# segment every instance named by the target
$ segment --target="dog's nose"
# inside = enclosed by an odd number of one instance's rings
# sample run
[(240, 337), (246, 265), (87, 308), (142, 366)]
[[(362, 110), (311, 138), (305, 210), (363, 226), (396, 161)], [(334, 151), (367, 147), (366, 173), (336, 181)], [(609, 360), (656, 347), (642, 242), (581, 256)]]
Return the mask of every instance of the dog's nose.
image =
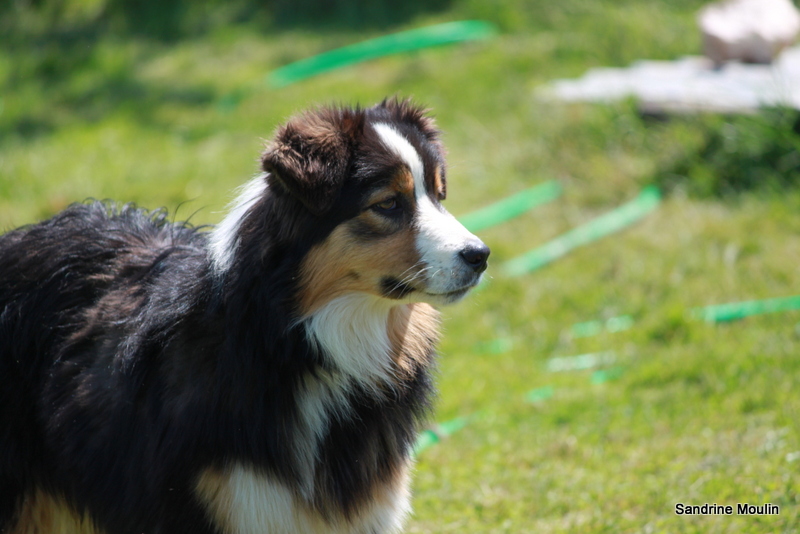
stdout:
[(464, 262), (469, 266), (477, 273), (482, 273), (487, 267), (487, 259), (490, 253), (490, 249), (482, 241), (476, 240), (476, 241), (469, 242), (465, 248), (461, 250), (460, 255)]

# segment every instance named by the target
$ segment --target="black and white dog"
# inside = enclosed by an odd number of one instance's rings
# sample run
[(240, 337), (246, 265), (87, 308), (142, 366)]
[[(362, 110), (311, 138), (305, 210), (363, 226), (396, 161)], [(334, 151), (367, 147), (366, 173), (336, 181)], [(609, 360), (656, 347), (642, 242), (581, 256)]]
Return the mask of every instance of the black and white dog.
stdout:
[(295, 117), (280, 129), (262, 157), (264, 173), (245, 185), (229, 215), (211, 232), (169, 222), (165, 213), (95, 202), (76, 204), (49, 220), (0, 235), (0, 533), (195, 534), (397, 532), (409, 510), (410, 451), (429, 404), (438, 315), (432, 306), (457, 301), (479, 282), (490, 250), (441, 207), (446, 192), (445, 169), (438, 129), (424, 111), (406, 101), (388, 100), (369, 109), (325, 108)]

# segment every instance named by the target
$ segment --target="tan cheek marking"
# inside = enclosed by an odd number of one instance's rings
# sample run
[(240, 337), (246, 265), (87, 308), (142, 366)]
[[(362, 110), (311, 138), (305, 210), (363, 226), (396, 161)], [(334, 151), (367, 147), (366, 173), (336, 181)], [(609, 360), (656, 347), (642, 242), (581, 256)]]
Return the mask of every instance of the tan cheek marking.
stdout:
[[(353, 236), (350, 224), (345, 223), (336, 228), (324, 242), (314, 247), (305, 258), (301, 266), (299, 304), (301, 316), (306, 316), (338, 296), (350, 292), (364, 292), (381, 296), (380, 280), (387, 276), (408, 276), (414, 273), (413, 267), (418, 264), (420, 258), (416, 248), (414, 232), (410, 229), (404, 229), (385, 237), (365, 242), (361, 242)], [(368, 222), (370, 217), (377, 217), (365, 212), (359, 218)], [(377, 222), (372, 222), (373, 228)]]
[(401, 374), (401, 378), (409, 377), (418, 369), (429, 364), (433, 349), (439, 338), (438, 328), (440, 323), (439, 314), (432, 306), (424, 303), (414, 303), (395, 307), (390, 311), (387, 330), (392, 350), (392, 356), (397, 369)]
[(56, 498), (38, 490), (33, 495), (26, 497), (22, 504), (17, 521), (8, 534), (41, 534), (58, 533), (81, 534), (102, 534), (101, 530), (97, 528), (89, 518), (82, 514), (77, 513), (60, 498)]

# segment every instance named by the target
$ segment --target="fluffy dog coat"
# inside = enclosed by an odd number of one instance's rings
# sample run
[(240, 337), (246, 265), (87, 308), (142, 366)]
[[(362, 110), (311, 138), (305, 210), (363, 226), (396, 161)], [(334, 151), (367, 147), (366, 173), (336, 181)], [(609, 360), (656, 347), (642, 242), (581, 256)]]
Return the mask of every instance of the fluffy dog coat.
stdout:
[(456, 301), (480, 280), (489, 250), (441, 207), (447, 188), (442, 148), (434, 122), (412, 103), (390, 100), (368, 109), (324, 108), (298, 116), (279, 129), (262, 158), (264, 172), (244, 187), (229, 214), (212, 232), (169, 222), (165, 213), (95, 202), (74, 205), (50, 220), (0, 235), (0, 533), (211, 534), (325, 532), (379, 533), (399, 531), (409, 508), (408, 476), (411, 448), (432, 392), (431, 377), (438, 316), (432, 305)]

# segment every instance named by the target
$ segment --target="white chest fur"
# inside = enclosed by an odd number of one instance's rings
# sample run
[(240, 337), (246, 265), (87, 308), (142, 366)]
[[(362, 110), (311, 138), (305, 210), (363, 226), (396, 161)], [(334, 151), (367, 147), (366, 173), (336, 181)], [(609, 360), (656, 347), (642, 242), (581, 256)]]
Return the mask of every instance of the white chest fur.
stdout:
[(203, 473), (197, 483), (197, 493), (208, 509), (212, 518), (225, 534), (297, 534), (301, 533), (328, 534), (378, 534), (399, 532), (410, 509), (410, 499), (408, 489), (408, 468), (403, 469), (399, 475), (376, 489), (370, 502), (350, 522), (338, 517), (329, 522), (291, 490), (270, 476), (238, 464), (222, 472), (210, 469)]
[(390, 342), (387, 331), (389, 313), (395, 303), (366, 293), (349, 293), (332, 300), (304, 319), (309, 339), (317, 343), (348, 382), (356, 382), (367, 390), (380, 391), (382, 385), (391, 384), (391, 359), (389, 358)]
[(356, 387), (376, 395), (385, 394), (386, 386), (393, 386), (391, 348), (387, 325), (392, 303), (367, 294), (350, 294), (334, 299), (303, 320), (310, 340), (316, 343), (334, 363), (335, 370), (307, 377), (301, 386), (299, 413), (293, 447), (301, 468), (294, 488), (289, 487), (271, 475), (242, 464), (235, 464), (223, 470), (207, 469), (198, 480), (196, 491), (217, 524), (227, 534), (281, 534), (314, 533), (337, 534), (379, 534), (399, 532), (410, 509), (409, 478), (409, 461), (389, 479), (376, 482), (369, 497), (349, 521), (342, 517), (325, 518), (309, 504), (313, 498), (318, 443), (325, 437), (331, 418), (349, 416), (348, 394)]

